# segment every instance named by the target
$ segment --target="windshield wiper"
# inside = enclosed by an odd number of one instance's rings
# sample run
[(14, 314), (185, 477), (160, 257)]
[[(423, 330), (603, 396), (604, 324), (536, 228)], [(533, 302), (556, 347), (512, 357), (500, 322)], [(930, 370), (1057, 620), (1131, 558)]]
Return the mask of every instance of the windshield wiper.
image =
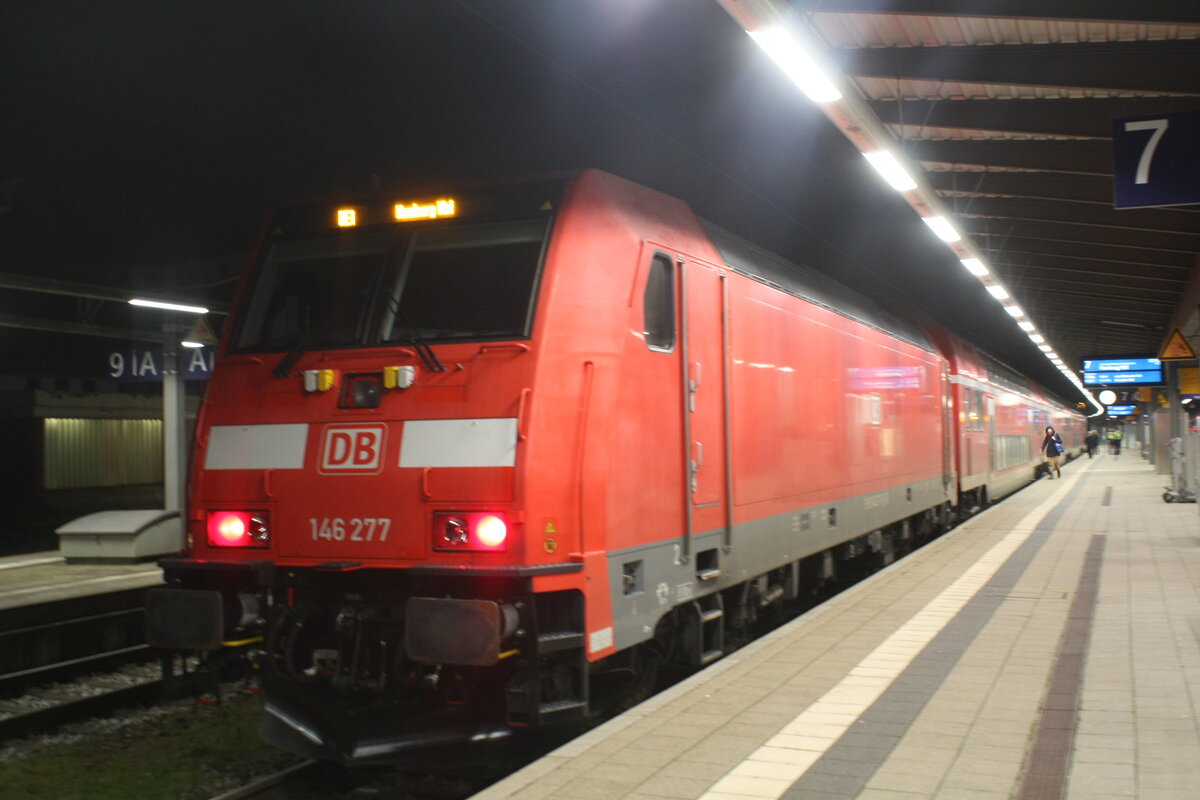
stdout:
[(425, 367), (431, 371), (436, 372), (440, 372), (447, 371), (445, 367), (427, 342), (417, 334), (414, 333), (406, 336), (399, 337), (397, 341), (403, 343), (412, 344)]
[(307, 351), (307, 342), (302, 338), (300, 338), (293, 349), (277, 363), (273, 370), (274, 377), (281, 379), (285, 379), (290, 377), (291, 371), (299, 360)]
[(441, 372), (446, 371), (445, 367), (417, 329), (409, 324), (401, 312), (398, 298), (388, 297), (386, 301), (389, 309), (394, 316), (394, 324), (398, 323), (401, 334), (394, 339), (398, 342), (412, 344), (425, 367), (433, 372)]

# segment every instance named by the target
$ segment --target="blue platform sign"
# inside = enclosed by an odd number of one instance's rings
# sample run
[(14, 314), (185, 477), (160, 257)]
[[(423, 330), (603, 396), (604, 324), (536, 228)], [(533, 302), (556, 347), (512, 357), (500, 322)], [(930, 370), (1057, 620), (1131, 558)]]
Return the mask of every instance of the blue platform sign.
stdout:
[(1114, 208), (1156, 207), (1200, 203), (1200, 111), (1117, 119), (1113, 121), (1113, 144)]
[[(131, 347), (127, 349), (109, 353), (107, 359), (107, 377), (118, 382), (161, 382), (163, 377), (162, 349), (146, 349)], [(179, 356), (183, 369), (185, 380), (207, 380), (211, 375), (215, 350), (211, 348), (182, 349)]]

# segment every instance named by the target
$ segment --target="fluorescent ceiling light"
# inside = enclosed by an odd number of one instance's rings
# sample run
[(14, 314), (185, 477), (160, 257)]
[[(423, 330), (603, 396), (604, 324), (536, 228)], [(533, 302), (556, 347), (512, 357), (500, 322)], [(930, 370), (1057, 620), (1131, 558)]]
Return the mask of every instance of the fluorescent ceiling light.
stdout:
[(1048, 345), (1042, 344), (1037, 346), (1042, 352), (1046, 353), (1050, 353), (1053, 349)]
[(986, 287), (987, 291), (994, 297), (999, 300), (1007, 299), (1010, 296), (1004, 287), (998, 284), (993, 284)]
[(1004, 307), (1007, 312), (1015, 318), (1023, 317), (1026, 313), (1019, 306), (1013, 305), (1005, 305)]
[(969, 258), (967, 259), (961, 259), (961, 262), (968, 271), (977, 276), (987, 275), (989, 271), (979, 258)]
[(893, 188), (898, 191), (909, 191), (916, 188), (917, 184), (897, 160), (891, 152), (884, 150), (863, 154), (868, 161)]
[(748, 32), (750, 36), (776, 63), (784, 72), (813, 102), (821, 104), (828, 103), (841, 99), (842, 95), (835, 85), (797, 41), (787, 31), (780, 27), (774, 27), (766, 30)]
[(185, 340), (180, 342), (180, 345), (185, 348), (197, 349), (204, 347), (203, 343)]
[(942, 241), (949, 242), (959, 241), (961, 236), (949, 221), (944, 216), (938, 216), (934, 217), (922, 217), (922, 219), (929, 227)]
[(1018, 323), (1018, 325), (1021, 329), (1028, 332), (1031, 332), (1035, 330), (1035, 326), (1031, 321), (1023, 320)]
[(1041, 344), (1045, 343), (1045, 339), (1041, 334), (1035, 333), (1031, 333), (1029, 337), (1034, 343)]
[(128, 301), (131, 305), (198, 314), (205, 314), (209, 313), (209, 309), (204, 307), (140, 299), (135, 298)]

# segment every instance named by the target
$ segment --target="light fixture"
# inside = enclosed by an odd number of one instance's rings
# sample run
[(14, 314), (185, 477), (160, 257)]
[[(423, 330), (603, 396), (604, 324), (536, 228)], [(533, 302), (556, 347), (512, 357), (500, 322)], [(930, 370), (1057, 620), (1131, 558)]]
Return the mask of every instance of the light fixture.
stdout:
[(142, 307), (146, 307), (159, 309), (197, 314), (205, 314), (209, 313), (209, 309), (204, 307), (166, 302), (134, 298), (127, 301), (132, 305)]
[(205, 344), (199, 342), (184, 340), (180, 342), (181, 346), (185, 348), (196, 349), (203, 348)]
[(1002, 286), (998, 284), (993, 284), (986, 287), (987, 291), (994, 297), (999, 300), (1003, 300), (1009, 298), (1010, 296), (1006, 289)]
[(760, 31), (748, 31), (750, 36), (776, 63), (793, 82), (815, 103), (822, 104), (834, 102), (842, 98), (841, 92), (791, 34), (781, 27), (773, 27)]
[(921, 217), (927, 226), (943, 241), (948, 242), (955, 242), (961, 239), (960, 234), (946, 218), (942, 216), (935, 216), (933, 217)]
[(1029, 337), (1034, 343), (1041, 344), (1045, 344), (1045, 339), (1041, 334), (1035, 333), (1031, 333)]
[[(902, 168), (896, 154), (902, 154), (894, 137), (856, 92), (842, 94), (837, 84), (846, 79), (833, 61), (829, 59), (811, 16), (796, 15), (788, 4), (773, 0), (716, 0), (730, 16), (820, 108), (823, 113), (897, 190), (903, 192), (908, 203), (940, 240), (948, 244), (965, 269), (982, 281), (997, 300), (1008, 300), (1009, 294), (1002, 286), (991, 287), (990, 268), (956, 228), (937, 193), (917, 174)], [(1018, 305), (1002, 304), (1023, 332), (1032, 333), (1037, 329)], [(1069, 377), (1085, 397), (1090, 397), (1074, 374), (1064, 370), (1064, 376)]]
[(1042, 344), (1038, 345), (1038, 349), (1045, 353), (1050, 353), (1053, 349), (1048, 345)]
[(886, 150), (881, 150), (862, 154), (866, 159), (895, 190), (903, 192), (915, 189), (917, 185), (910, 175), (896, 159), (892, 153)]

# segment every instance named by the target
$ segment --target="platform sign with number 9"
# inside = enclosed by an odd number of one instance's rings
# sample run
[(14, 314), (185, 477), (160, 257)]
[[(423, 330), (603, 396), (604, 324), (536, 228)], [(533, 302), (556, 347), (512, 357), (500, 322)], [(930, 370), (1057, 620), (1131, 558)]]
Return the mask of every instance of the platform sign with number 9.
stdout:
[(1181, 113), (1118, 119), (1113, 121), (1114, 187), (1114, 208), (1129, 208), (1178, 205), (1200, 203), (1200, 112)]

